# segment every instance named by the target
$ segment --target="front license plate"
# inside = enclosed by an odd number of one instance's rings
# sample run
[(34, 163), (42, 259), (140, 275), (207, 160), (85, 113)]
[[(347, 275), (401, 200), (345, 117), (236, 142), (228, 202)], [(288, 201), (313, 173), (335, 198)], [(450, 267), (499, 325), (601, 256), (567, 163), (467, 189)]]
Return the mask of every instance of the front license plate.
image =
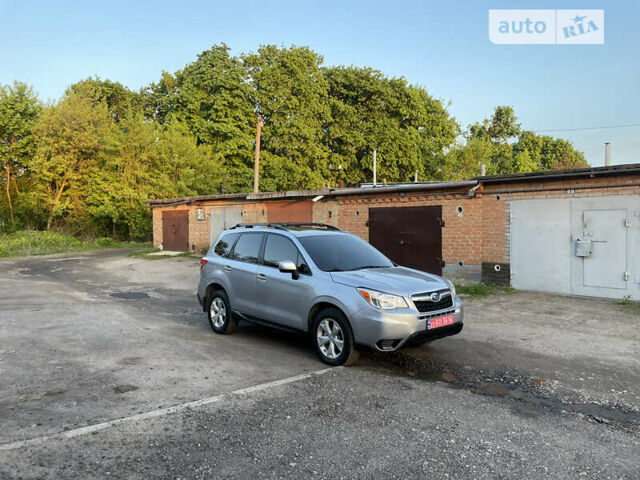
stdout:
[(453, 324), (455, 321), (454, 315), (448, 315), (446, 316), (430, 319), (427, 322), (427, 330), (441, 327)]

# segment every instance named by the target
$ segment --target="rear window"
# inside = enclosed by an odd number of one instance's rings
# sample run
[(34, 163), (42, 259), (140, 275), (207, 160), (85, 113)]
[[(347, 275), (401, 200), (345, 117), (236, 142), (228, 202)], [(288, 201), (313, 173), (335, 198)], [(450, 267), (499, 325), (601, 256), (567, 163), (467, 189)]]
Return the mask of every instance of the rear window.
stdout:
[(325, 271), (345, 271), (372, 268), (392, 267), (393, 263), (381, 253), (368, 243), (353, 235), (346, 234), (309, 236), (299, 237), (300, 242), (318, 267)]
[(247, 233), (241, 235), (234, 248), (231, 258), (235, 260), (251, 263), (257, 263), (264, 234), (245, 234)]
[(235, 241), (239, 235), (239, 233), (232, 233), (227, 235), (226, 235), (220, 239), (214, 248), (214, 252), (218, 255), (222, 257), (228, 257)]

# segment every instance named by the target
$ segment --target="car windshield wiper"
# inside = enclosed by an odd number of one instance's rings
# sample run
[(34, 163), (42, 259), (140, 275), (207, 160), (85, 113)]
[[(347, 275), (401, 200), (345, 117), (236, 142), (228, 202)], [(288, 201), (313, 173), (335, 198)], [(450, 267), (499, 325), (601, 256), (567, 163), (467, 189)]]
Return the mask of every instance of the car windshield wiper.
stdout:
[(357, 267), (348, 271), (353, 271), (357, 270), (375, 268), (386, 268), (389, 266), (379, 265), (367, 265), (363, 266)]

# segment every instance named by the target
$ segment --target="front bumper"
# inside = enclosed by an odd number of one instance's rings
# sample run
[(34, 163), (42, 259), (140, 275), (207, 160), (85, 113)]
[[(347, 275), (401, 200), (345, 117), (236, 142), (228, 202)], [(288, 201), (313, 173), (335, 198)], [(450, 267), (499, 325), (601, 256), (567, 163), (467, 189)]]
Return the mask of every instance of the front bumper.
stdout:
[[(463, 319), (464, 315), (462, 302), (456, 296), (453, 307), (440, 311), (422, 314), (406, 309), (391, 311), (378, 310), (369, 306), (351, 315), (351, 319), (356, 343), (360, 345), (367, 346), (379, 351), (391, 351), (396, 350), (407, 344), (413, 344), (433, 340), (460, 333), (463, 327)], [(427, 330), (427, 318), (433, 318), (447, 315), (454, 315), (454, 323), (450, 325), (433, 329)]]

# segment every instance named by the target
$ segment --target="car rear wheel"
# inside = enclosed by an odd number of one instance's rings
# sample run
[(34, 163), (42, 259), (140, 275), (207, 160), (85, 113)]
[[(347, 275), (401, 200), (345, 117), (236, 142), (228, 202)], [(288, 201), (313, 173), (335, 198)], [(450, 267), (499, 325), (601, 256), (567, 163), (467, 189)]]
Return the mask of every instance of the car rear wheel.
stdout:
[(207, 301), (207, 308), (209, 323), (214, 332), (221, 334), (231, 333), (237, 328), (237, 322), (233, 317), (230, 307), (228, 298), (226, 294), (223, 290), (216, 290), (209, 295)]
[(352, 365), (358, 359), (358, 353), (354, 346), (353, 335), (351, 328), (345, 316), (338, 309), (332, 308), (327, 308), (317, 314), (312, 325), (311, 331), (313, 343), (317, 353), (322, 361), (332, 366), (345, 365)]

